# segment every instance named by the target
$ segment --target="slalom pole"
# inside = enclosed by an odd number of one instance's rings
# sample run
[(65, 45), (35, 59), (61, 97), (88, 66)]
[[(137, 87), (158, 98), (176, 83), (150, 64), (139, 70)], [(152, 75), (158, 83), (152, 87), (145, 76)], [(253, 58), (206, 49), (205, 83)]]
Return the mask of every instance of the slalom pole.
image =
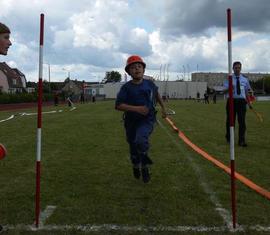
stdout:
[(36, 163), (36, 188), (35, 219), (35, 225), (38, 229), (39, 226), (40, 208), (40, 183), (41, 155), (41, 138), (42, 118), (42, 89), (43, 83), (42, 85), (43, 67), (43, 52), (44, 32), (44, 14), (40, 14), (40, 37), (39, 58), (39, 73), (38, 94), (38, 106), (37, 127), (37, 142)]
[(233, 93), (232, 72), (232, 57), (231, 36), (231, 9), (227, 8), (227, 25), (228, 45), (228, 70), (229, 90), (229, 108), (230, 128), (230, 153), (231, 181), (231, 202), (232, 214), (233, 228), (237, 227), (236, 226), (236, 200), (235, 179), (235, 159), (234, 138), (234, 112)]

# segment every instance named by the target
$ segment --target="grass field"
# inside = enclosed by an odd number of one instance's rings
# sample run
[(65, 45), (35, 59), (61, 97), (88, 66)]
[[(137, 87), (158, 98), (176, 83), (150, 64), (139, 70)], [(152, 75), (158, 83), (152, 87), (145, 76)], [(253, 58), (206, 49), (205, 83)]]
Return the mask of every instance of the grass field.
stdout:
[[(151, 182), (146, 184), (133, 178), (128, 153), (128, 146), (126, 142), (120, 112), (115, 111), (113, 100), (79, 105), (71, 113), (68, 107), (51, 107), (43, 110), (47, 111), (63, 109), (63, 112), (43, 115), (42, 138), (41, 210), (45, 210), (47, 206), (52, 205), (56, 207), (51, 216), (47, 218), (42, 229), (38, 231), (27, 231), (27, 226), (34, 223), (35, 199), (36, 120), (36, 116), (24, 116), (16, 115), (14, 119), (0, 123), (0, 142), (4, 144), (8, 150), (8, 157), (0, 162), (0, 222), (7, 230), (2, 234), (61, 234), (213, 234), (230, 234), (230, 176), (219, 169), (186, 146), (171, 129), (167, 122), (158, 116), (159, 121), (151, 137), (151, 147), (150, 154), (154, 162)], [(177, 112), (171, 117), (175, 124), (194, 143), (225, 164), (230, 165), (229, 146), (225, 140), (225, 104), (222, 100), (215, 104), (207, 105), (193, 101), (169, 101), (168, 106)], [(236, 170), (263, 188), (270, 190), (270, 145), (269, 141), (270, 121), (270, 102), (257, 102), (253, 107), (264, 115), (264, 122), (260, 123), (252, 112), (247, 111), (247, 148), (235, 147)], [(238, 182), (237, 183), (237, 221), (241, 229), (233, 234), (270, 234), (270, 201)], [(23, 111), (0, 112), (0, 120)], [(36, 112), (32, 109), (22, 112)], [(238, 126), (235, 132), (237, 141)]]

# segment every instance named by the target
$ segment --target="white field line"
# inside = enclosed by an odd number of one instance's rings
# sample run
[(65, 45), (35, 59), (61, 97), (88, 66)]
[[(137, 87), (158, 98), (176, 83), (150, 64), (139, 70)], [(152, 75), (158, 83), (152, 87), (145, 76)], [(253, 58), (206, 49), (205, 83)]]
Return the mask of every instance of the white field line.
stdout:
[(182, 146), (178, 143), (172, 135), (162, 123), (158, 120), (158, 123), (160, 126), (166, 133), (179, 150), (181, 153), (181, 155), (186, 157), (189, 161), (192, 167), (197, 175), (201, 185), (204, 191), (207, 195), (209, 195), (211, 202), (215, 205), (215, 209), (221, 217), (229, 230), (234, 232), (237, 228), (237, 231), (241, 231), (243, 230), (242, 226), (236, 225), (236, 229), (233, 229), (231, 218), (229, 211), (222, 207), (222, 205), (219, 201), (215, 194), (215, 193), (207, 183), (207, 181), (201, 169), (193, 160), (190, 156), (187, 156), (187, 154), (183, 152)]
[[(26, 225), (20, 224), (18, 225), (4, 225), (3, 228), (4, 231), (10, 230), (25, 231), (40, 231), (38, 230), (47, 231), (71, 231), (96, 232), (106, 232), (110, 231), (131, 232), (199, 232), (203, 233), (208, 232), (220, 232), (221, 234), (224, 232), (235, 232), (239, 230), (232, 231), (225, 226), (221, 226), (217, 227), (215, 226), (211, 227), (201, 226), (167, 226), (161, 225), (155, 226), (137, 225), (131, 226), (127, 225), (111, 224), (105, 224), (99, 225), (95, 224), (75, 225), (47, 225), (37, 228), (32, 225)], [(251, 226), (244, 226), (243, 224), (242, 229), (245, 231), (270, 232), (270, 226), (263, 226), (259, 225)]]
[[(63, 110), (54, 111), (56, 110), (52, 111), (42, 112), (42, 114), (46, 114), (59, 113), (63, 112)], [(37, 115), (37, 113), (30, 113), (22, 112), (24, 113), (19, 113), (20, 116), (28, 116)], [(15, 116), (16, 115), (11, 115), (10, 117), (6, 119), (0, 120), (0, 124), (2, 122), (8, 121), (14, 118)], [(69, 110), (70, 111), (72, 111), (76, 109), (76, 107), (74, 107)]]
[(40, 224), (40, 227), (43, 227), (46, 221), (53, 213), (56, 208), (56, 206), (48, 205), (44, 211), (42, 212), (41, 212), (39, 220)]
[[(20, 115), (18, 116), (26, 116), (37, 115), (37, 113), (30, 113), (22, 112), (24, 113), (20, 113), (17, 115), (18, 114), (14, 115), (11, 115), (10, 117), (6, 119), (0, 120), (0, 124), (2, 122), (8, 121), (14, 118), (14, 117)], [(42, 114), (48, 114), (55, 113), (59, 112), (59, 113), (64, 111), (62, 110), (57, 110), (59, 111), (54, 111), (42, 112)], [(71, 109), (70, 111), (72, 111)]]
[(167, 114), (168, 115), (175, 115), (177, 113), (173, 110), (168, 108), (167, 111), (168, 109)]
[(11, 115), (10, 117), (6, 119), (0, 120), (0, 123), (3, 122), (10, 120), (14, 118), (14, 115)]
[[(53, 111), (42, 112), (42, 114), (50, 114), (60, 112), (62, 112), (62, 110), (56, 111), (55, 110)], [(27, 113), (23, 112), (25, 113), (21, 113), (21, 116), (25, 116), (26, 115), (27, 116), (36, 115), (39, 113)]]

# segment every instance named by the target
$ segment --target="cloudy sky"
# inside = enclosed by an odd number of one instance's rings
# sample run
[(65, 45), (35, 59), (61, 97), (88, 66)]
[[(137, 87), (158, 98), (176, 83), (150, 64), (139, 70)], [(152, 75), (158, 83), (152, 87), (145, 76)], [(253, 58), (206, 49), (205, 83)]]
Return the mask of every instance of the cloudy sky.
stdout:
[(0, 21), (8, 25), (12, 31), (11, 38), (13, 44), (9, 51), (9, 55), (5, 57), (1, 56), (0, 61), (6, 61), (10, 66), (19, 68), (26, 75), (27, 80), (38, 81), (39, 23), (40, 13), (45, 13), (45, 28), (44, 61), (44, 79), (48, 80), (48, 64), (50, 64), (51, 72), (51, 81), (63, 81), (69, 73), (72, 79), (91, 81), (100, 81), (104, 76), (106, 71), (117, 70), (123, 75), (126, 58), (131, 54), (137, 54), (143, 57), (147, 65), (146, 74), (159, 78), (161, 69), (161, 79), (169, 74), (170, 80), (181, 79), (188, 79), (191, 72), (227, 72), (227, 47), (226, 8), (232, 8), (232, 42), (233, 60), (242, 60), (244, 72), (270, 72), (270, 0), (146, 0), (7, 0), (0, 0)]

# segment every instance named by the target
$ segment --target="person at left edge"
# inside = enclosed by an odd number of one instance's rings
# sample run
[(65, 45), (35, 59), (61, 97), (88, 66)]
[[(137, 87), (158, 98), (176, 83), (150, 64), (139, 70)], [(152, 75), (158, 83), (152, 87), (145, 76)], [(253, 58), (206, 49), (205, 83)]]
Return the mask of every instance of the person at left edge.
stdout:
[[(0, 54), (6, 56), (9, 48), (12, 44), (10, 40), (10, 33), (11, 33), (9, 28), (4, 24), (0, 22)], [(3, 228), (0, 224), (0, 233), (3, 229)], [(5, 153), (6, 151), (3, 145), (1, 144), (3, 146), (2, 148), (4, 149)]]
[(154, 124), (156, 121), (156, 113), (155, 107), (156, 105), (156, 100), (161, 106), (162, 117), (165, 118), (166, 116), (165, 108), (157, 87), (153, 81), (143, 78), (146, 65), (140, 56), (132, 55), (127, 60), (125, 70), (132, 78), (132, 80), (124, 84), (121, 88), (117, 96), (115, 106), (116, 110), (124, 111), (124, 124), (126, 132), (127, 141), (129, 145), (131, 162), (133, 166), (133, 176), (138, 179), (142, 176), (143, 182), (146, 183), (150, 180), (149, 166), (153, 163), (148, 154), (149, 148), (149, 138), (153, 130)]
[(9, 28), (4, 24), (0, 22), (0, 54), (3, 55), (7, 55), (8, 50), (9, 48), (12, 44), (10, 40), (10, 33), (11, 33)]
[[(6, 56), (8, 52), (9, 47), (13, 44), (11, 42), (10, 39), (10, 34), (11, 32), (9, 28), (4, 24), (0, 22), (0, 54)], [(3, 85), (3, 83), (2, 85), (0, 80), (0, 86)]]

